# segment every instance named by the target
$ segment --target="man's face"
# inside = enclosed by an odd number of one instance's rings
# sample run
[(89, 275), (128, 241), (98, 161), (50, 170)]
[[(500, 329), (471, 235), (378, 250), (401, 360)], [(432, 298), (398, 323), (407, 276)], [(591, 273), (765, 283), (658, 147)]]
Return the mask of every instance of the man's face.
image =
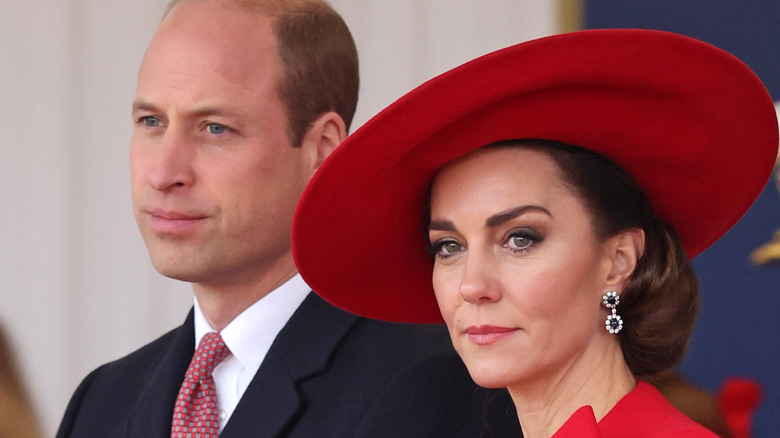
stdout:
[(136, 219), (155, 266), (163, 275), (190, 282), (214, 286), (241, 286), (271, 276), (283, 281), (294, 269), (290, 245), (291, 223), (296, 204), (313, 171), (303, 148), (293, 148), (287, 136), (286, 109), (275, 92), (280, 69), (270, 18), (254, 15), (210, 1), (180, 3), (166, 17), (152, 40), (141, 66), (133, 109), (134, 127), (130, 151), (133, 202)]

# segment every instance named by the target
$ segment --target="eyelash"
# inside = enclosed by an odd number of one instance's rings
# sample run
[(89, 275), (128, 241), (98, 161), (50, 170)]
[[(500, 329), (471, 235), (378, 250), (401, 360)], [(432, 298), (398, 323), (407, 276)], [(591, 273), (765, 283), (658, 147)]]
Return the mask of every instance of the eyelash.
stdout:
[[(517, 254), (528, 251), (534, 246), (542, 242), (545, 238), (541, 234), (534, 230), (526, 228), (512, 230), (508, 233), (504, 241), (503, 246), (511, 250), (512, 252)], [(515, 248), (516, 247), (509, 246), (513, 238), (520, 238), (527, 239), (528, 243), (524, 246)]]
[[(136, 121), (137, 125), (142, 125), (149, 128), (153, 128), (162, 125), (162, 121), (158, 117), (152, 116), (140, 116)], [(156, 120), (159, 124), (155, 126), (153, 125), (148, 125), (147, 122), (151, 120)]]
[[(519, 254), (528, 251), (534, 246), (540, 243), (544, 240), (544, 236), (534, 230), (526, 228), (511, 230), (504, 240), (502, 245), (514, 253)], [(456, 254), (456, 252), (446, 254), (442, 253), (442, 249), (445, 245), (454, 244), (458, 246), (457, 252), (463, 251), (464, 246), (452, 238), (445, 238), (434, 243), (430, 243), (427, 248), (428, 253), (442, 260), (444, 260)], [(520, 238), (528, 240), (528, 243), (520, 247), (512, 247), (510, 244), (513, 238)]]
[[(212, 122), (208, 122), (205, 126), (206, 129), (209, 134), (214, 135), (222, 135), (231, 131), (233, 129), (223, 124)], [(223, 130), (219, 133), (214, 133), (210, 131), (211, 126), (212, 127), (218, 127)]]
[(438, 241), (434, 243), (429, 244), (427, 249), (430, 254), (440, 259), (440, 260), (444, 260), (454, 255), (454, 253), (448, 254), (443, 254), (442, 249), (445, 245), (450, 244), (455, 244), (459, 246), (458, 251), (462, 250), (463, 246), (459, 244), (456, 240), (450, 238), (446, 238)]
[[(205, 129), (212, 135), (222, 135), (229, 132), (233, 131), (233, 129), (223, 124), (212, 122), (207, 122), (205, 125)], [(158, 116), (140, 116), (136, 121), (137, 124), (149, 128), (156, 128), (162, 125), (162, 122)], [(223, 130), (222, 132), (214, 133), (209, 130), (212, 127), (217, 127)], [(157, 125), (150, 125), (146, 124), (151, 120), (157, 120)]]

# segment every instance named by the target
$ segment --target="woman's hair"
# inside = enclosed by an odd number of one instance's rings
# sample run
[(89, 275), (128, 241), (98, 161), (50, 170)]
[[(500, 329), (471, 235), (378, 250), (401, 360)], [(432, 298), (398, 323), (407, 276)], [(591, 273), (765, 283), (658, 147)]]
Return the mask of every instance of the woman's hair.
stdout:
[(610, 159), (585, 149), (558, 142), (542, 140), (523, 140), (497, 143), (490, 147), (518, 146), (543, 152), (549, 155), (560, 168), (562, 179), (577, 197), (581, 199), (590, 215), (594, 231), (599, 238), (608, 238), (626, 229), (639, 228), (645, 231), (645, 249), (620, 296), (619, 312), (624, 322), (624, 329), (617, 335), (627, 364), (635, 376), (642, 377), (665, 371), (680, 362), (684, 355), (695, 321), (699, 305), (699, 284), (675, 229), (657, 218), (646, 195), (632, 177)]

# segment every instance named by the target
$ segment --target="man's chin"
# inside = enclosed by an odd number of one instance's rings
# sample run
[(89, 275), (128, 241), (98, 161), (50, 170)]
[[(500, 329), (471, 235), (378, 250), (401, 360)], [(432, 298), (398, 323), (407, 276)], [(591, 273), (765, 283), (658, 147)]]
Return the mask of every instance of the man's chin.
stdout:
[(199, 277), (197, 270), (194, 270), (192, 263), (185, 262), (183, 257), (175, 260), (168, 259), (168, 258), (161, 260), (152, 256), (152, 263), (155, 269), (163, 276), (176, 280), (187, 282), (196, 282)]
[(159, 273), (164, 276), (171, 279), (186, 282), (192, 283), (197, 281), (192, 279), (194, 278), (191, 274), (186, 272), (175, 270), (156, 268)]

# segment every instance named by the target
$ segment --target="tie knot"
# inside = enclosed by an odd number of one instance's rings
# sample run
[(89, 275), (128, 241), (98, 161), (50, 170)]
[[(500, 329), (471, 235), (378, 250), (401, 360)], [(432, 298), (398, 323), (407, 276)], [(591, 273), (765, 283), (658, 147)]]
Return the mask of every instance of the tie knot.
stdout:
[(203, 336), (194, 354), (187, 377), (197, 381), (199, 381), (206, 377), (211, 375), (214, 369), (230, 352), (219, 333), (211, 332)]

